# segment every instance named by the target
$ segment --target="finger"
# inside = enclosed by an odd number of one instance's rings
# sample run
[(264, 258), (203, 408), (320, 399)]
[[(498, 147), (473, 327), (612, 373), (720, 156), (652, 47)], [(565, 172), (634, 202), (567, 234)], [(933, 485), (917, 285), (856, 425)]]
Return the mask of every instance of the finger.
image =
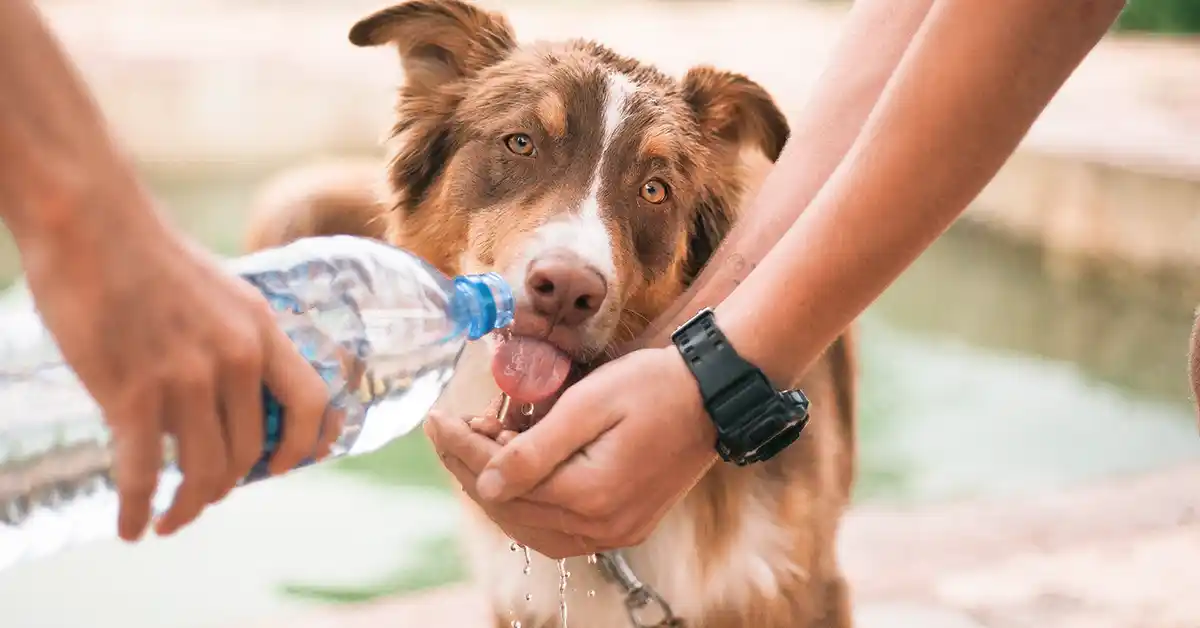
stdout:
[[(553, 559), (566, 558), (594, 553), (597, 546), (591, 539), (537, 526), (524, 525), (504, 514), (511, 514), (517, 504), (526, 505), (521, 502), (511, 502), (502, 505), (502, 510), (483, 508), (485, 514), (513, 540)], [(478, 503), (478, 495), (473, 492), (474, 475), (463, 462), (451, 456), (445, 456), (443, 460), (444, 465), (453, 474), (470, 497)], [(525, 520), (542, 523), (555, 520), (544, 513), (539, 516), (523, 512)]]
[(324, 459), (332, 453), (333, 448), (341, 437), (345, 422), (345, 412), (329, 407), (326, 411), (321, 426), (321, 431), (314, 459), (319, 460)]
[(467, 420), (466, 425), (480, 435), (485, 436), (494, 440), (504, 431), (504, 425), (499, 419), (493, 416), (483, 416), (479, 417), (472, 417)]
[(167, 536), (193, 521), (218, 494), (229, 471), (226, 440), (218, 415), (215, 388), (209, 384), (198, 383), (182, 387), (178, 387), (169, 392), (166, 398), (168, 405), (164, 410), (167, 415), (167, 429), (174, 436), (178, 463), (183, 479), (174, 496), (170, 507), (154, 526), (158, 535)]
[[(464, 420), (450, 418), (446, 414), (431, 414), (427, 420), (435, 434), (435, 446), (440, 454), (452, 456), (465, 461), (482, 460), (484, 464), (502, 448), (489, 436), (478, 432)], [(478, 467), (476, 474), (483, 469)]]
[(546, 417), (526, 431), (515, 437), (494, 456), (479, 479), (478, 492), (487, 501), (502, 501), (527, 493), (546, 479), (556, 468), (615, 424), (620, 417), (605, 404), (595, 403), (595, 398), (587, 394), (587, 389), (577, 386), (567, 390)]
[(268, 325), (273, 330), (269, 332), (264, 377), (268, 389), (278, 401), (282, 409), (281, 441), (271, 456), (268, 467), (270, 474), (275, 475), (295, 469), (305, 460), (316, 453), (323, 420), (329, 400), (329, 393), (326, 383), (310, 362), (297, 348), (282, 330), (274, 325)]
[(514, 437), (518, 435), (518, 432), (510, 430), (504, 430), (497, 435), (495, 439), (497, 443), (503, 446), (508, 444)]
[(544, 418), (554, 406), (563, 393), (582, 378), (584, 371), (582, 366), (571, 369), (561, 389), (536, 403), (512, 403), (502, 419), (505, 428), (518, 432), (523, 432)]
[(542, 419), (555, 404), (561, 393), (555, 393), (549, 397), (536, 403), (511, 404), (502, 420), (503, 426), (507, 429), (519, 432), (524, 431)]
[(110, 421), (114, 453), (113, 473), (119, 499), (118, 536), (125, 541), (135, 541), (143, 535), (152, 515), (152, 502), (158, 483), (158, 475), (162, 467), (163, 449), (163, 428), (161, 420), (161, 396), (156, 392), (148, 394), (126, 410), (127, 415), (115, 421)]
[(221, 415), (226, 437), (230, 471), (217, 498), (222, 500), (251, 470), (262, 457), (264, 448), (264, 424), (261, 370), (257, 362), (245, 365), (233, 365), (222, 374), (221, 401), (223, 411)]
[[(490, 511), (507, 513), (505, 519), (541, 529), (552, 529), (566, 534), (600, 538), (606, 536), (606, 528), (602, 522), (589, 519), (564, 507), (557, 502), (535, 499), (536, 490), (529, 495), (498, 503), (484, 503)], [(443, 446), (442, 462), (453, 461), (462, 465), (470, 475), (459, 477), (460, 481), (471, 483), (473, 495), (480, 472), (487, 468), (488, 463), (501, 448), (499, 444), (465, 426), (445, 423), (440, 434)]]
[(444, 415), (431, 411), (427, 416), (422, 428), (426, 436), (429, 440), (433, 448), (436, 452), (440, 452), (440, 446), (438, 440), (437, 420)]

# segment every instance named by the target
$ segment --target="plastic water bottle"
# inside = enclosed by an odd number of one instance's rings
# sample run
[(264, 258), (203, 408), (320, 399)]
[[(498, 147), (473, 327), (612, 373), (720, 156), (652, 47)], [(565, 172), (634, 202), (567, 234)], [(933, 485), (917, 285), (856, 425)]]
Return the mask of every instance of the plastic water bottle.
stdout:
[[(502, 278), (492, 273), (449, 278), (412, 254), (377, 241), (347, 236), (309, 238), (232, 260), (229, 268), (261, 291), (276, 314), (279, 324), (326, 382), (330, 395), (330, 411), (342, 414), (341, 432), (329, 458), (372, 452), (418, 427), (449, 381), (465, 343), (511, 324), (514, 298)], [(0, 569), (88, 540), (115, 536), (117, 502), (111, 470), (109, 435), (97, 406), (63, 361), (27, 297), (23, 304), (8, 296), (8, 314), (0, 313), (0, 488)], [(265, 457), (242, 484), (265, 478), (265, 461), (280, 441), (281, 409), (269, 394), (265, 396)], [(169, 440), (154, 507), (160, 513), (166, 509), (181, 479)]]

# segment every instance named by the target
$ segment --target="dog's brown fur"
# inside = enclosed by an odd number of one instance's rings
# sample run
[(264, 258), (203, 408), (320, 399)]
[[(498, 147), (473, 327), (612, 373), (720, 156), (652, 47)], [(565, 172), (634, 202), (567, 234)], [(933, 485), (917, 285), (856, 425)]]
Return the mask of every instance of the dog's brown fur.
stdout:
[(265, 184), (252, 202), (252, 212), (243, 239), (245, 250), (257, 250), (279, 246), (299, 238), (326, 235), (351, 235), (380, 239), (384, 239), (388, 225), (384, 208), (379, 199), (383, 177), (377, 161), (364, 159), (335, 159), (307, 165), (282, 173)]
[[(263, 202), (249, 242), (251, 249), (278, 244), (297, 237), (335, 232), (385, 237), (425, 258), (447, 274), (508, 267), (535, 241), (535, 233), (587, 193), (576, 182), (593, 180), (572, 169), (596, 161), (597, 129), (579, 123), (603, 94), (588, 91), (588, 77), (621, 74), (636, 84), (639, 108), (629, 108), (630, 141), (608, 148), (622, 170), (605, 175), (636, 188), (646, 178), (670, 185), (669, 201), (648, 204), (615, 188), (600, 191), (615, 267), (605, 305), (588, 327), (559, 333), (553, 323), (526, 323), (525, 333), (546, 335), (579, 362), (635, 336), (683, 292), (729, 230), (763, 172), (747, 165), (747, 150), (774, 162), (788, 138), (788, 123), (764, 89), (743, 76), (701, 66), (678, 81), (592, 42), (572, 41), (519, 46), (505, 17), (453, 0), (412, 0), (369, 16), (354, 26), (349, 37), (355, 45), (395, 45), (404, 68), (387, 174), (390, 195), (381, 203), (367, 196), (340, 196), (340, 181), (368, 178), (307, 176), (311, 191), (280, 196), (288, 201)], [(835, 556), (835, 536), (854, 481), (856, 350), (847, 331), (797, 383), (813, 399), (813, 417), (801, 440), (771, 462), (744, 468), (717, 464), (668, 516), (644, 546), (671, 549), (677, 556), (630, 551), (631, 561), (644, 579), (667, 595), (693, 628), (843, 628), (851, 625), (848, 592)], [(514, 618), (528, 628), (556, 625), (558, 621), (499, 593), (505, 580), (521, 579), (521, 573), (493, 573), (490, 551), (508, 546), (482, 514), (475, 532), (477, 576), (497, 606), (497, 626), (509, 628)], [(612, 596), (596, 596), (604, 611), (573, 611), (572, 627), (612, 626)], [(538, 147), (540, 160), (516, 159), (503, 139), (518, 128)], [(680, 584), (664, 575), (690, 566), (696, 571)], [(677, 530), (691, 531), (677, 550)], [(558, 146), (574, 147), (569, 154), (555, 154)], [(354, 199), (348, 203), (323, 201), (331, 197)], [(555, 596), (557, 592), (537, 590), (534, 596)], [(518, 312), (518, 321), (538, 318)], [(579, 563), (575, 573), (595, 568)], [(380, 215), (388, 233), (379, 232)]]

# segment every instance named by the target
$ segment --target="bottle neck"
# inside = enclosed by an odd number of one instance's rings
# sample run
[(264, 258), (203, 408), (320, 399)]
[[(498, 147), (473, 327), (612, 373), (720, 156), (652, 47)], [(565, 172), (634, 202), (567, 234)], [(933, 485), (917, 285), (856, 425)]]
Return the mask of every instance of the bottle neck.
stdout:
[(451, 313), (457, 324), (466, 329), (468, 340), (476, 340), (495, 330), (504, 328), (512, 324), (515, 310), (514, 298), (510, 287), (501, 276), (495, 273), (464, 274), (454, 279), (455, 293), (451, 301)]

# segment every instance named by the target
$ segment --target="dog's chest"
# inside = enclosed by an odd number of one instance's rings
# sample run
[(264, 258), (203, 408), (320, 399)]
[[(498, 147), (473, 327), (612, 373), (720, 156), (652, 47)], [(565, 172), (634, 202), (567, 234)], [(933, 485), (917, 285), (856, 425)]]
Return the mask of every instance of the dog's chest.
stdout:
[[(758, 507), (748, 497), (744, 506), (747, 517), (726, 545), (729, 549), (727, 556), (713, 556), (710, 549), (698, 546), (692, 519), (685, 504), (674, 508), (645, 543), (624, 553), (636, 575), (664, 598), (676, 616), (695, 622), (714, 607), (737, 608), (778, 592), (781, 584), (780, 575), (797, 571), (788, 558), (786, 535), (775, 519), (753, 511)], [(474, 520), (468, 543), (477, 581), (489, 588), (490, 597), (502, 620), (520, 621), (527, 625), (555, 625), (560, 612), (560, 574), (557, 562), (533, 553), (528, 574), (524, 574), (525, 556), (489, 522)], [(615, 628), (632, 627), (623, 603), (623, 589), (604, 578), (596, 564), (582, 557), (566, 560), (567, 573), (565, 597), (569, 628)], [(708, 563), (708, 570), (701, 571), (701, 559)], [(646, 619), (658, 616), (648, 609)]]

